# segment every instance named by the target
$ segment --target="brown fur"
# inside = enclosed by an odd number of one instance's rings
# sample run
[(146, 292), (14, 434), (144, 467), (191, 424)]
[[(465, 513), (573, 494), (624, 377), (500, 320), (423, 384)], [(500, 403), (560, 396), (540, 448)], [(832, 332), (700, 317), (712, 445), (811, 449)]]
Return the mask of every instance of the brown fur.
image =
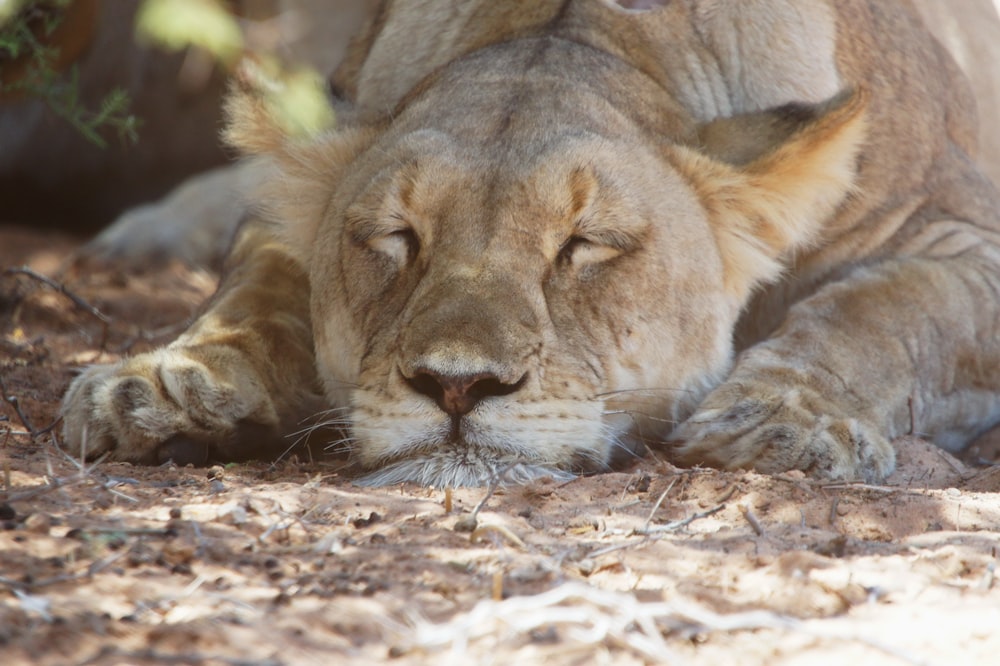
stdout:
[(891, 439), (908, 431), (911, 415), (921, 433), (954, 448), (1000, 418), (1000, 277), (998, 195), (975, 165), (973, 98), (962, 76), (907, 2), (784, 0), (641, 2), (628, 12), (608, 0), (505, 2), (386, 1), (336, 78), (355, 103), (337, 130), (304, 143), (283, 136), (251, 96), (232, 103), (229, 141), (265, 160), (272, 172), (260, 194), (263, 222), (247, 228), (233, 271), (199, 324), (168, 349), (88, 372), (72, 386), (65, 402), (67, 442), (76, 450), (144, 461), (177, 451), (177, 438), (196, 438), (216, 456), (240, 456), (240, 428), (249, 423), (274, 435), (316, 409), (311, 390), (318, 378), (335, 423), (349, 426), (352, 451), (377, 482), (478, 483), (510, 464), (526, 473), (605, 468), (617, 454), (670, 438), (679, 460), (773, 472), (800, 468), (825, 477), (879, 479), (894, 467)]

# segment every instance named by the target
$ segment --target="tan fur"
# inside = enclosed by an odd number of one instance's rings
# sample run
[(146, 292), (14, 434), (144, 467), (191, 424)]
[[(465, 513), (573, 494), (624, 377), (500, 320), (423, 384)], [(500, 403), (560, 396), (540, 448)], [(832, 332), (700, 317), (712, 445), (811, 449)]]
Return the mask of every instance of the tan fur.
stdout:
[(521, 2), (412, 0), (383, 3), (335, 79), (355, 102), (336, 130), (304, 142), (283, 136), (251, 96), (232, 100), (229, 140), (268, 165), (257, 221), (246, 229), (215, 301), (190, 331), (167, 349), (87, 372), (71, 386), (64, 407), (67, 443), (76, 451), (134, 460), (251, 454), (245, 432), (274, 437), (316, 410), (316, 383), (322, 385), (330, 423), (348, 428), (350, 449), (376, 484), (408, 480), (441, 485), (479, 483), (512, 465), (523, 475), (606, 468), (616, 458), (668, 440), (678, 460), (774, 472), (801, 468), (822, 477), (879, 479), (894, 468), (891, 440), (915, 424), (919, 432), (954, 449), (1000, 418), (1000, 226), (995, 189), (975, 166), (974, 98), (961, 74), (905, 0), (785, 0), (628, 2), (628, 10), (608, 0), (537, 0)]

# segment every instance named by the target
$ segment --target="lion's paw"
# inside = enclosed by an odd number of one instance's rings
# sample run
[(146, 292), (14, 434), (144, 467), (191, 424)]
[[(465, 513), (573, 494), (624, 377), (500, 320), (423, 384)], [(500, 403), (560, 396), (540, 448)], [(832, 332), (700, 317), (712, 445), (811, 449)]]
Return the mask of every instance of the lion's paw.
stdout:
[(677, 461), (687, 464), (703, 463), (726, 469), (753, 469), (765, 473), (778, 473), (791, 470), (802, 470), (817, 477), (832, 479), (862, 479), (869, 482), (879, 481), (892, 472), (895, 465), (895, 455), (891, 444), (874, 426), (847, 415), (845, 410), (804, 387), (781, 390), (758, 384), (727, 383), (710, 393), (695, 414), (677, 428), (671, 436)]
[(112, 365), (90, 367), (72, 382), (62, 403), (64, 442), (73, 455), (92, 459), (107, 453), (110, 459), (155, 464), (171, 460), (179, 464), (203, 464), (212, 459), (242, 457), (237, 450), (250, 433), (262, 438), (276, 428), (277, 417), (263, 387), (251, 377), (224, 376), (179, 349), (166, 348), (131, 358)]

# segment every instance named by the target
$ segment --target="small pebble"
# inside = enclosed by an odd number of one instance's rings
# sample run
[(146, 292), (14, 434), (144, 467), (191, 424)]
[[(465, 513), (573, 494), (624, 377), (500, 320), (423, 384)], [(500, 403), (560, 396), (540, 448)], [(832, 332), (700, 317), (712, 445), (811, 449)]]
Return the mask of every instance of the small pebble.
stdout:
[(353, 526), (358, 529), (369, 526), (381, 520), (381, 515), (374, 511), (369, 514), (368, 518), (359, 518), (351, 521)]
[(233, 507), (218, 517), (219, 522), (230, 525), (239, 526), (246, 524), (249, 519), (248, 511), (242, 506), (238, 505)]
[(474, 515), (470, 514), (457, 519), (453, 529), (457, 532), (461, 532), (470, 533), (476, 530), (478, 526), (478, 520)]
[(52, 521), (49, 515), (41, 513), (36, 513), (27, 517), (24, 523), (24, 528), (31, 532), (41, 534), (48, 534), (52, 525)]

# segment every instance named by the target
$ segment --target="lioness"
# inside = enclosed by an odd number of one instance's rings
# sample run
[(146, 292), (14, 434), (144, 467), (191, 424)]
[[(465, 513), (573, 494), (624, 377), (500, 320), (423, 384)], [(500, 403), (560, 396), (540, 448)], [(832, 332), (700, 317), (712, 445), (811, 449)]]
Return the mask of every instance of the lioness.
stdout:
[(72, 383), (64, 402), (66, 443), (77, 453), (144, 462), (247, 458), (282, 449), (280, 438), (311, 414), (348, 429), (350, 450), (374, 483), (478, 484), (512, 465), (525, 476), (600, 469), (650, 443), (666, 443), (679, 461), (774, 472), (798, 468), (821, 477), (878, 480), (894, 468), (891, 439), (912, 430), (954, 450), (1000, 419), (1000, 197), (975, 164), (977, 124), (968, 84), (906, 0), (522, 0), (387, 0), (337, 72), (336, 86), (350, 103), (333, 131), (303, 142), (284, 136), (253, 94), (238, 95), (230, 105), (229, 142), (270, 165), (257, 219), (245, 225), (230, 255), (227, 273), (204, 314), (173, 345), (108, 366), (91, 367)]

